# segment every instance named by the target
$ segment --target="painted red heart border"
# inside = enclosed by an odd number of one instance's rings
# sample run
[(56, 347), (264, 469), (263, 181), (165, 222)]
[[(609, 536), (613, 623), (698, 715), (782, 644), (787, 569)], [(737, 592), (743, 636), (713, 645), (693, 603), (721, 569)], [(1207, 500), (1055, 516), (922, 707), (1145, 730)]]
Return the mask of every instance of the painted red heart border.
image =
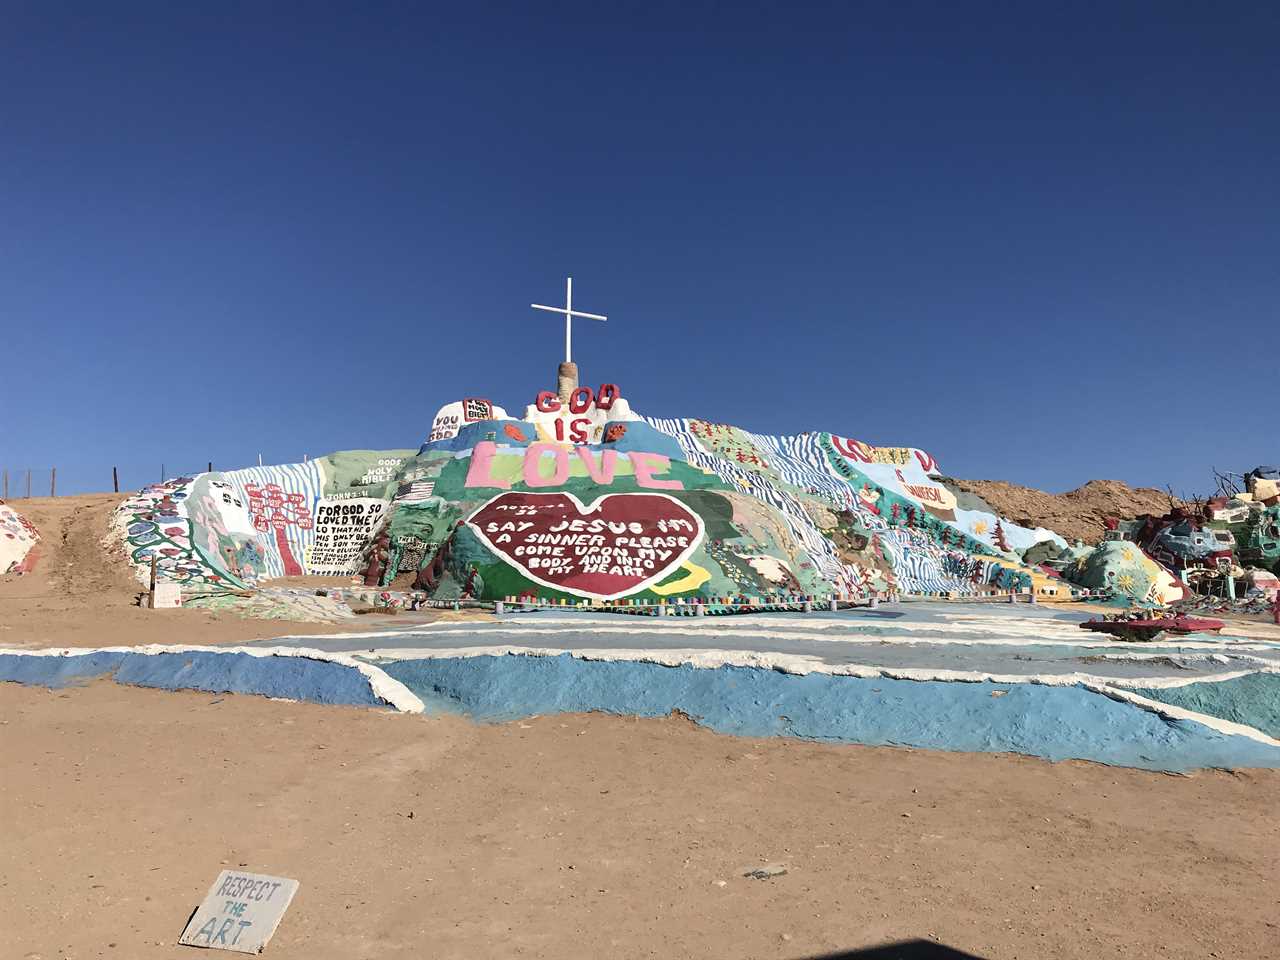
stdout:
[[(666, 494), (651, 491), (602, 494), (588, 505), (568, 491), (540, 492), (508, 491), (494, 497), (477, 507), (466, 519), (467, 525), (486, 547), (505, 563), (519, 570), (525, 578), (555, 591), (589, 599), (611, 600), (618, 599), (643, 591), (678, 570), (699, 547), (705, 537), (705, 526), (701, 517), (688, 505)], [(474, 518), (497, 502), (507, 498), (563, 497), (571, 501), (584, 519), (596, 512), (603, 502), (612, 498), (627, 498), (641, 496), (668, 500), (693, 519), (697, 529), (687, 547), (653, 575), (622, 590), (609, 593), (591, 592), (546, 580), (531, 572), (526, 565), (493, 543)]]

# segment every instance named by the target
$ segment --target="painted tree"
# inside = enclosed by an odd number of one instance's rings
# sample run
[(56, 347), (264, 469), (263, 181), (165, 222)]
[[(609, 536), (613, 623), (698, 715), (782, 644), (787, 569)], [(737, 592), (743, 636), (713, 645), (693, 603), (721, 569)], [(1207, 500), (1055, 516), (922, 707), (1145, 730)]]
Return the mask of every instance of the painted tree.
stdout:
[(255, 530), (265, 535), (273, 533), (282, 563), (285, 576), (297, 576), (303, 573), (302, 567), (292, 553), (287, 536), (287, 528), (292, 527), (302, 530), (312, 529), (313, 519), (305, 495), (301, 493), (286, 493), (278, 484), (269, 483), (262, 487), (251, 481), (244, 486), (249, 499), (248, 509)]
[(1001, 550), (1009, 553), (1011, 549), (1007, 541), (1001, 522), (998, 518), (992, 536), (994, 544)]

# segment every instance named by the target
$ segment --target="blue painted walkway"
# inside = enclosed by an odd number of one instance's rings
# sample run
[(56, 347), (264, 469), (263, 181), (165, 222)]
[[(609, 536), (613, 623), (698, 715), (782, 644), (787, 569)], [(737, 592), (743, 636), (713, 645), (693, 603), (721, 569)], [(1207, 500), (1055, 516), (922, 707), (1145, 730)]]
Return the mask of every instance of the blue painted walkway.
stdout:
[(592, 711), (657, 718), (678, 709), (717, 732), (753, 736), (791, 736), (817, 740), (983, 752), (1014, 752), (1056, 760), (1074, 758), (1154, 770), (1181, 771), (1204, 767), (1280, 767), (1280, 749), (1242, 736), (1223, 734), (1195, 721), (1169, 721), (1148, 711), (1078, 687), (869, 679), (814, 673), (799, 677), (770, 670), (735, 667), (708, 669), (630, 662), (586, 661), (566, 655), (547, 657), (511, 655), (395, 661), (380, 666), (422, 698), (428, 709), (454, 710), (485, 721), (502, 721), (543, 714)]
[(895, 609), (805, 614), (764, 614), (738, 618), (636, 618), (554, 611), (500, 618), (397, 625), (389, 629), (258, 642), (236, 650), (181, 648), (0, 654), (0, 679), (54, 686), (99, 676), (151, 687), (249, 693), (312, 702), (460, 712), (485, 722), (549, 713), (592, 711), (654, 717), (680, 710), (720, 733), (968, 751), (1015, 752), (1056, 760), (1073, 758), (1173, 772), (1202, 767), (1280, 766), (1280, 643), (1239, 638), (1187, 637), (1164, 643), (1128, 644), (1079, 630), (1082, 615), (1050, 607), (907, 605)]
[(327, 704), (378, 706), (384, 702), (372, 692), (368, 679), (355, 668), (336, 663), (295, 656), (262, 656), (211, 649), (207, 652), (153, 653), (113, 651), (74, 652), (70, 655), (0, 654), (0, 680), (56, 688), (101, 677), (113, 677), (118, 683), (171, 690), (197, 690), (215, 693), (244, 693)]

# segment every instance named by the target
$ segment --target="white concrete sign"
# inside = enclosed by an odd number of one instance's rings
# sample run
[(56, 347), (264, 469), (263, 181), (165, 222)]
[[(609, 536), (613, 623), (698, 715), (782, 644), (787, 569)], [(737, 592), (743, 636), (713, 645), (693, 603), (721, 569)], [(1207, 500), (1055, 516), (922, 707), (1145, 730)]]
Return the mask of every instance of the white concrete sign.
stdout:
[(178, 942), (183, 945), (221, 949), (253, 954), (260, 953), (274, 933), (299, 886), (298, 880), (225, 870), (218, 876), (206, 897), (190, 919)]
[(176, 581), (158, 579), (155, 587), (153, 609), (173, 609), (182, 607), (181, 586)]

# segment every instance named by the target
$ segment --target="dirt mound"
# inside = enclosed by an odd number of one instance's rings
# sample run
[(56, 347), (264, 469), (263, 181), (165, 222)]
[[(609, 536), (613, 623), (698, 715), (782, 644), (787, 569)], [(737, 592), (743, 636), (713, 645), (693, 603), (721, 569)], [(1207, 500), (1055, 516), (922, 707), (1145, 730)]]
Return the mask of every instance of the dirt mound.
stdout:
[(1168, 493), (1152, 488), (1133, 488), (1119, 480), (1094, 480), (1066, 493), (1055, 494), (1003, 481), (946, 478), (945, 484), (958, 494), (963, 493), (975, 496), (991, 507), (995, 512), (1025, 526), (1041, 526), (1055, 531), (1069, 540), (1080, 539), (1087, 543), (1097, 543), (1102, 537), (1107, 517), (1128, 519), (1145, 514), (1163, 515), (1170, 509), (1171, 499)]
[(13, 502), (41, 532), (40, 557), (34, 574), (20, 578), (9, 576), (0, 580), (0, 598), (49, 598), (55, 601), (90, 601), (100, 607), (134, 606), (141, 587), (130, 575), (122, 553), (111, 557), (102, 542), (107, 532), (109, 520), (121, 496), (112, 493), (54, 498), (31, 498)]
[(253, 621), (203, 610), (149, 611), (139, 604), (146, 588), (134, 578), (123, 551), (108, 534), (112, 515), (126, 494), (89, 494), (68, 497), (22, 499), (11, 503), (40, 530), (39, 558), (34, 570), (24, 575), (0, 575), (0, 647), (86, 646), (149, 643), (231, 643), (290, 633), (325, 633), (344, 628), (340, 625), (275, 621)]

